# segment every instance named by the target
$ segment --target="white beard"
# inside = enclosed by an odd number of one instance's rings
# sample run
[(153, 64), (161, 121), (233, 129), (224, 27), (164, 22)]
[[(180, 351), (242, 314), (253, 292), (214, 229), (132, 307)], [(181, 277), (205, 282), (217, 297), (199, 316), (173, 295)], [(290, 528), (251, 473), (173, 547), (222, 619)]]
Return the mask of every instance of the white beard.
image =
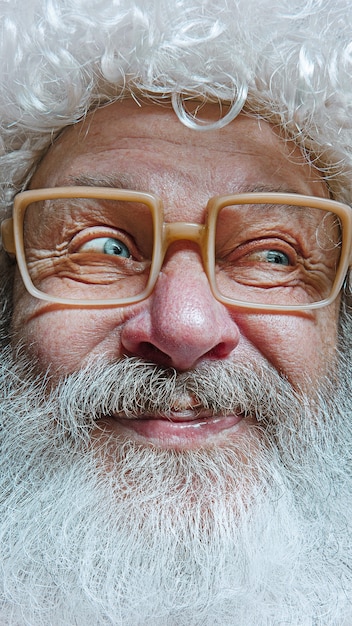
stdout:
[[(253, 366), (221, 373), (216, 365), (176, 378), (133, 359), (108, 367), (101, 364), (72, 376), (51, 390), (43, 377), (36, 378), (19, 358), (14, 366), (6, 350), (3, 356), (1, 388), (0, 529), (1, 550), (0, 595), (0, 626), (215, 626), (274, 626), (286, 624), (298, 626), (352, 626), (352, 545), (351, 538), (352, 454), (351, 402), (348, 388), (342, 396), (348, 375), (331, 402), (331, 386), (318, 406), (298, 395), (272, 371), (253, 373)], [(136, 411), (136, 388), (139, 404), (154, 402), (154, 410), (173, 405), (186, 389), (193, 394), (195, 386), (202, 403), (212, 408), (239, 406), (259, 419), (249, 437), (222, 446), (179, 452), (138, 445), (114, 438), (91, 449), (90, 432), (98, 416), (122, 405), (128, 415)]]

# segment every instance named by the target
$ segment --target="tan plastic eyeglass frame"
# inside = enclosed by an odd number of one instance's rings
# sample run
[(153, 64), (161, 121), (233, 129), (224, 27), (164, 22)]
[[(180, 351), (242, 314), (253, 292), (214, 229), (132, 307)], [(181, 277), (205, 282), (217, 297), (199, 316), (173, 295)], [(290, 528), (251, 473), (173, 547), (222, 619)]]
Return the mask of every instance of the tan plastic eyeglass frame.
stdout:
[[(273, 312), (290, 312), (310, 310), (326, 306), (333, 302), (340, 292), (348, 269), (352, 264), (352, 211), (349, 206), (329, 199), (289, 193), (246, 193), (234, 195), (218, 196), (209, 199), (206, 209), (206, 222), (202, 224), (184, 222), (164, 223), (164, 213), (162, 200), (158, 196), (148, 193), (119, 189), (99, 187), (73, 186), (23, 191), (14, 199), (13, 217), (2, 221), (1, 232), (3, 246), (8, 254), (16, 257), (19, 270), (24, 284), (28, 292), (38, 299), (71, 307), (88, 308), (116, 307), (130, 305), (144, 300), (151, 294), (157, 280), (168, 247), (173, 243), (180, 240), (191, 241), (199, 246), (205, 271), (214, 297), (223, 304), (242, 309)], [(26, 264), (24, 251), (23, 226), (25, 211), (29, 204), (45, 200), (67, 198), (79, 198), (113, 200), (121, 200), (142, 203), (150, 208), (154, 227), (154, 246), (149, 279), (145, 289), (136, 296), (120, 299), (86, 300), (88, 299), (73, 300), (52, 296), (38, 290), (31, 281)], [(214, 242), (217, 215), (222, 208), (229, 205), (260, 204), (264, 203), (277, 204), (315, 208), (335, 213), (342, 222), (342, 236), (340, 261), (330, 296), (324, 300), (304, 305), (282, 305), (262, 304), (239, 301), (223, 296), (217, 288), (215, 277), (215, 249)]]

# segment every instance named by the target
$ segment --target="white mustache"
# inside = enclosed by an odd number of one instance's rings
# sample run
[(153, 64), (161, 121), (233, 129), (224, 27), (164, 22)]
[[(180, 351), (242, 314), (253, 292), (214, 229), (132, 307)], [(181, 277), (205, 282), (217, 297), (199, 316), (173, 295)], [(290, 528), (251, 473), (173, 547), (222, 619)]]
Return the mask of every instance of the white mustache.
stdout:
[[(125, 358), (110, 364), (102, 362), (88, 365), (83, 369), (64, 378), (56, 387), (54, 393), (65, 399), (64, 405), (65, 411), (71, 413), (79, 423), (94, 423), (103, 417), (120, 415), (128, 419), (160, 416), (171, 419), (176, 412), (190, 412), (194, 418), (198, 415), (214, 416), (235, 413), (253, 417), (259, 422), (267, 422), (284, 418), (288, 401), (291, 405), (295, 398), (295, 393), (290, 384), (273, 369), (257, 369), (251, 364), (245, 365), (217, 362), (209, 362), (189, 372), (179, 373), (173, 369), (167, 369), (147, 363), (137, 358)], [(297, 395), (297, 411), (301, 405)]]

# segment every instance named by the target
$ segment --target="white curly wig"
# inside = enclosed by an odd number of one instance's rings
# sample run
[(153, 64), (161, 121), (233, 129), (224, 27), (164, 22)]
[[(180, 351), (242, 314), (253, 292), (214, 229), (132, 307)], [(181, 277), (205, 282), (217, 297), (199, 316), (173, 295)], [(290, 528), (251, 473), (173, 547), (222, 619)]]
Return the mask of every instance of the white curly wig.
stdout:
[(335, 198), (349, 202), (352, 198), (352, 2), (348, 0), (0, 0), (0, 162), (1, 182), (0, 209), (3, 213), (10, 207), (13, 194), (24, 187), (36, 164), (61, 128), (81, 120), (88, 111), (119, 98), (129, 97), (171, 101), (182, 122), (204, 131), (204, 126), (186, 113), (184, 102), (190, 95), (230, 105), (230, 111), (217, 123), (224, 124), (242, 109), (280, 125), (283, 133), (294, 139), (308, 156), (324, 173)]

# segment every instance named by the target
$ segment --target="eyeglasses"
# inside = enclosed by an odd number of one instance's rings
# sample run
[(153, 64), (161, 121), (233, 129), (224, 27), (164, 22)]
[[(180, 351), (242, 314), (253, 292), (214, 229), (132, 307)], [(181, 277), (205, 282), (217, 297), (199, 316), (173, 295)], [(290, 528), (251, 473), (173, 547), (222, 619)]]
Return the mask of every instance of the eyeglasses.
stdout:
[(139, 302), (148, 297), (154, 288), (168, 248), (177, 240), (189, 241), (198, 245), (204, 268), (214, 297), (222, 303), (242, 308), (266, 311), (287, 311), (308, 310), (328, 305), (337, 297), (351, 263), (352, 213), (348, 206), (328, 199), (291, 194), (271, 193), (249, 193), (213, 197), (208, 201), (203, 224), (183, 222), (169, 223), (164, 221), (164, 208), (160, 198), (152, 194), (119, 189), (81, 186), (33, 190), (20, 193), (15, 197), (13, 217), (2, 223), (2, 239), (5, 250), (16, 257), (24, 285), (31, 295), (40, 299), (69, 306), (90, 307), (122, 306)]

